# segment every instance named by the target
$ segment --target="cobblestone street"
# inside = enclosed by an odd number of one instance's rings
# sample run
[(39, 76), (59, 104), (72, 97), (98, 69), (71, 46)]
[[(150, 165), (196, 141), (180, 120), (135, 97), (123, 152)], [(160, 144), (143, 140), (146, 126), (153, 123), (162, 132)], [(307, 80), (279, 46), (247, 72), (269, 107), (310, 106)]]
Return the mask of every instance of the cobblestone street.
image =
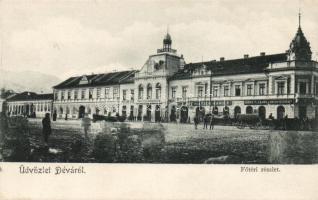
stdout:
[[(213, 130), (204, 130), (203, 125), (199, 125), (197, 130), (195, 130), (193, 124), (176, 124), (171, 123), (167, 124), (162, 124), (164, 128), (164, 159), (157, 162), (174, 163), (202, 163), (208, 160), (225, 156), (226, 160), (225, 163), (268, 163), (268, 159), (282, 159), (282, 155), (275, 155), (282, 150), (270, 150), (274, 143), (275, 148), (280, 148), (284, 150), (287, 146), (284, 142), (284, 135), (288, 135), (291, 133), (284, 131), (258, 130), (254, 130), (247, 128), (243, 129), (239, 129), (233, 126), (215, 126)], [(50, 139), (50, 147), (64, 151), (69, 151), (70, 147), (76, 138), (81, 138), (84, 134), (79, 120), (71, 120), (67, 121), (61, 120), (52, 123), (53, 132)], [(40, 120), (30, 120), (31, 133), (33, 142), (41, 145), (42, 141)], [(104, 122), (97, 122), (92, 124), (90, 133), (91, 142), (99, 132), (103, 132)], [(139, 129), (143, 127), (143, 123), (135, 122), (129, 122), (130, 129)], [(316, 138), (316, 133), (306, 132), (298, 132), (302, 135), (312, 135)], [(153, 126), (158, 124), (152, 123), (144, 123), (148, 126)], [(279, 137), (272, 141), (269, 136), (275, 136)], [(298, 154), (295, 151), (291, 156)], [(273, 156), (268, 153), (272, 151)], [(155, 134), (151, 137), (155, 138)]]

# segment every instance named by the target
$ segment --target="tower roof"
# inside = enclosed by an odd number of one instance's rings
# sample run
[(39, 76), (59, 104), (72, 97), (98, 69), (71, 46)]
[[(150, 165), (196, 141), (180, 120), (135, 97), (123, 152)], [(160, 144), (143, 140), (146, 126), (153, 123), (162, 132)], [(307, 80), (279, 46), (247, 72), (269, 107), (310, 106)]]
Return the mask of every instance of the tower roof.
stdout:
[(163, 43), (166, 44), (171, 45), (172, 43), (171, 37), (169, 33), (167, 33), (164, 38)]
[(307, 40), (302, 30), (301, 25), (301, 16), (299, 12), (299, 24), (297, 32), (295, 36), (291, 42), (290, 45), (288, 52), (289, 52), (291, 59), (300, 60), (311, 60), (312, 51), (311, 50), (310, 44)]

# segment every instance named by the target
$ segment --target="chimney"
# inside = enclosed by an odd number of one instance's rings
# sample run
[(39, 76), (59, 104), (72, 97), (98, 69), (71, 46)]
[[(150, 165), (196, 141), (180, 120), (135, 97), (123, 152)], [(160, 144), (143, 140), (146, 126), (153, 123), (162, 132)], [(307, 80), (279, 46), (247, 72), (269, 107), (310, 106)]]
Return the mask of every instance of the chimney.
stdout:
[(261, 52), (260, 55), (261, 56), (265, 56), (266, 55), (265, 52)]
[(244, 54), (244, 59), (246, 59), (250, 56), (248, 54)]
[(224, 61), (226, 59), (224, 57), (220, 57), (220, 61)]

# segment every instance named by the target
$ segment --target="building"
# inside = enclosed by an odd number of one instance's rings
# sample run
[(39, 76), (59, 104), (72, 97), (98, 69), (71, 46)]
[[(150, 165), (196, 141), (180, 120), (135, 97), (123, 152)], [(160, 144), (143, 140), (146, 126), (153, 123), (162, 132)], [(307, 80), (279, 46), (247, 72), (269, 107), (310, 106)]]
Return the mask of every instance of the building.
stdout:
[(31, 117), (41, 117), (41, 118), (45, 116), (45, 113), (51, 113), (52, 108), (53, 104), (53, 94), (37, 94), (33, 92), (23, 92), (10, 97), (6, 100), (7, 104), (7, 112), (9, 116), (21, 115)]
[(195, 116), (200, 116), (212, 112), (218, 115), (227, 115), (234, 118), (238, 113), (257, 114), (262, 118), (266, 118), (271, 114), (276, 118), (284, 118), (287, 114), (289, 118), (302, 117), (314, 118), (318, 117), (318, 63), (312, 60), (312, 54), (310, 45), (303, 33), (299, 22), (298, 30), (287, 51), (279, 54), (267, 55), (265, 53), (252, 57), (248, 55), (238, 59), (227, 60), (223, 58), (206, 62), (186, 64), (182, 55), (177, 54), (176, 50), (172, 48), (172, 39), (168, 32), (164, 38), (162, 48), (157, 50), (156, 54), (151, 55), (139, 71), (128, 71), (72, 77), (53, 87), (54, 92), (53, 110), (57, 113), (58, 117), (63, 118), (67, 115), (71, 118), (81, 118), (84, 113), (104, 115), (124, 115), (132, 119), (156, 121), (178, 121), (183, 122), (192, 121)]

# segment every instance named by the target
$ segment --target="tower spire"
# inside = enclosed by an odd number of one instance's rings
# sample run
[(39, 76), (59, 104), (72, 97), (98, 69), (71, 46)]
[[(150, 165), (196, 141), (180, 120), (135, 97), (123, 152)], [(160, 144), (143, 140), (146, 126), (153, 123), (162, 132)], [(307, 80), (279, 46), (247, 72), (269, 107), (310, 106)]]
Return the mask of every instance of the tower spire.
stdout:
[(298, 15), (299, 21), (298, 20), (299, 23), (299, 27), (301, 27), (301, 11), (299, 7), (299, 15), (298, 13), (299, 17)]
[(301, 0), (299, 0), (299, 8), (298, 19), (299, 29), (301, 26)]

